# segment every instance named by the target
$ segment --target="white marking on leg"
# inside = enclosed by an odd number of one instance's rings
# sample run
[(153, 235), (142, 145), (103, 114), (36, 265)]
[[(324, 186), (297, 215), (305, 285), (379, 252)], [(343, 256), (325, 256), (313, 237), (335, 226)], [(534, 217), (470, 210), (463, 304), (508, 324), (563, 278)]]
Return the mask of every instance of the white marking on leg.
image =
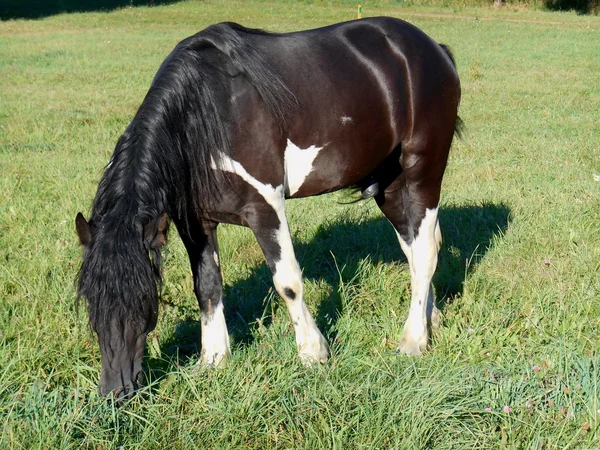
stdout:
[(301, 187), (307, 177), (313, 169), (313, 163), (318, 153), (324, 147), (317, 147), (313, 145), (305, 149), (300, 148), (294, 144), (288, 139), (284, 155), (285, 173), (285, 180), (286, 192), (289, 196), (295, 194)]
[(441, 236), (437, 219), (438, 208), (427, 209), (419, 227), (418, 233), (409, 245), (397, 232), (400, 245), (408, 260), (411, 274), (411, 303), (408, 317), (404, 327), (403, 335), (398, 349), (405, 354), (420, 355), (427, 345), (428, 336), (427, 323), (427, 313), (433, 314), (435, 310), (431, 280), (436, 269), (439, 246), (438, 242), (441, 243)]
[(215, 308), (210, 311), (202, 313), (201, 322), (201, 363), (209, 366), (218, 367), (223, 365), (230, 354), (230, 342), (225, 319), (223, 307), (223, 303), (219, 302)]
[(217, 253), (215, 252), (213, 252), (213, 258), (214, 260), (216, 265), (219, 266), (219, 258)]
[(340, 118), (342, 125), (346, 125), (353, 122), (353, 118), (349, 116), (343, 116)]
[[(279, 220), (280, 224), (274, 236), (280, 246), (280, 259), (275, 262), (275, 271), (273, 278), (276, 290), (285, 301), (287, 307), (295, 329), (297, 346), (301, 360), (306, 364), (317, 362), (324, 362), (328, 359), (329, 351), (326, 341), (320, 332), (304, 301), (303, 296), (302, 274), (295, 255), (285, 212), (285, 200), (282, 185), (275, 187), (262, 183), (247, 172), (241, 164), (224, 155), (222, 155), (221, 169), (236, 174), (256, 189), (265, 200), (274, 210)], [(287, 289), (292, 291), (293, 297), (288, 294)]]
[(401, 248), (406, 257), (409, 264), (409, 270), (412, 265), (412, 254), (410, 248), (410, 246), (404, 240), (396, 229), (395, 229), (398, 240)]
[(276, 289), (285, 302), (295, 330), (297, 346), (300, 358), (305, 365), (326, 362), (329, 356), (329, 349), (326, 341), (319, 330), (312, 316), (307, 307), (303, 297), (303, 287), (301, 270), (295, 257), (290, 235), (286, 221), (283, 221), (276, 234), (276, 238), (281, 250), (280, 258), (275, 264), (275, 272), (273, 278)]
[(442, 236), (441, 229), (439, 224), (439, 220), (436, 220), (435, 231), (435, 236), (438, 252), (440, 248), (441, 250), (442, 242)]
[[(436, 331), (441, 325), (442, 321), (442, 315), (441, 311), (437, 308), (435, 304), (435, 300), (433, 296), (433, 289), (431, 288), (429, 297), (432, 301), (428, 305), (428, 312), (427, 312), (430, 322), (432, 330)], [(442, 237), (441, 229), (439, 224), (439, 220), (436, 220), (435, 233), (435, 242), (437, 246), (436, 253), (438, 255), (443, 242)], [(434, 269), (435, 272), (435, 266)]]

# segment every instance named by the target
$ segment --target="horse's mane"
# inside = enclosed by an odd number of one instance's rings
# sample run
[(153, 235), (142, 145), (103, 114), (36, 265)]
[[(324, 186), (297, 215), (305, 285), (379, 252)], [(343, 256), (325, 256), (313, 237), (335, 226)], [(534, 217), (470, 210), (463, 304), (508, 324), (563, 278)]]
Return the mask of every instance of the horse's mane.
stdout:
[[(263, 55), (243, 37), (249, 34), (267, 34), (259, 30), (251, 30), (233, 23), (222, 23), (210, 27), (179, 43), (162, 65), (136, 115), (119, 140), (101, 179), (93, 205), (90, 223), (94, 233), (92, 248), (87, 251), (79, 276), (79, 295), (88, 298), (90, 322), (96, 331), (101, 327), (112, 327), (108, 321), (117, 311), (118, 317), (148, 318), (156, 307), (160, 288), (160, 253), (144, 248), (136, 241), (147, 224), (165, 212), (180, 226), (186, 227), (202, 211), (218, 200), (223, 173), (214, 169), (223, 155), (231, 154), (226, 122), (229, 113), (230, 95), (222, 78), (229, 75), (217, 65), (224, 58), (255, 87), (277, 124), (283, 129), (289, 113), (295, 106), (296, 100), (277, 73), (269, 67)], [(148, 264), (148, 251), (154, 254), (150, 260), (154, 264)], [(122, 273), (133, 274), (128, 279)]]
[(139, 197), (139, 206), (158, 202), (146, 197), (160, 192), (162, 197), (156, 206), (161, 207), (172, 217), (184, 222), (208, 206), (204, 203), (219, 197), (220, 172), (211, 168), (223, 156), (231, 153), (224, 120), (228, 114), (230, 96), (218, 79), (227, 76), (207, 50), (214, 48), (226, 56), (233, 65), (256, 88), (277, 124), (283, 129), (289, 114), (296, 106), (295, 98), (278, 75), (269, 66), (262, 55), (243, 38), (244, 34), (268, 34), (264, 31), (248, 29), (233, 23), (223, 23), (212, 26), (181, 42), (163, 63), (134, 119), (121, 137), (100, 184), (94, 205), (94, 213), (103, 216), (111, 210), (121, 215), (122, 211), (115, 211), (114, 200), (132, 201), (132, 197)]

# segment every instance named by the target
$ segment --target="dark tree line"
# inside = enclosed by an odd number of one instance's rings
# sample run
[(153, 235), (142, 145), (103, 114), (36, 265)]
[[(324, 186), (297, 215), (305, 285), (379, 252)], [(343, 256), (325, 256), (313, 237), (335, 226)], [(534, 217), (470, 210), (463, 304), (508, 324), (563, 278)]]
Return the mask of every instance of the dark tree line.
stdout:
[[(179, 0), (0, 0), (0, 19), (4, 20), (14, 18), (21, 18), (34, 19), (62, 13), (98, 11), (107, 11), (128, 6), (148, 6), (173, 3)], [(563, 11), (574, 10), (581, 14), (600, 14), (600, 0), (542, 0), (545, 7), (550, 10), (557, 11)], [(507, 0), (492, 0), (495, 6), (501, 6)], [(339, 0), (343, 3), (350, 3), (346, 0)], [(526, 3), (532, 0), (522, 0)], [(351, 0), (353, 4), (358, 1)]]
[(600, 11), (600, 0), (544, 0), (545, 6), (550, 10), (574, 10), (581, 14), (598, 14)]
[(20, 18), (35, 19), (62, 13), (76, 12), (107, 11), (128, 6), (148, 6), (173, 3), (178, 0), (0, 0), (0, 19), (4, 20), (14, 18)]

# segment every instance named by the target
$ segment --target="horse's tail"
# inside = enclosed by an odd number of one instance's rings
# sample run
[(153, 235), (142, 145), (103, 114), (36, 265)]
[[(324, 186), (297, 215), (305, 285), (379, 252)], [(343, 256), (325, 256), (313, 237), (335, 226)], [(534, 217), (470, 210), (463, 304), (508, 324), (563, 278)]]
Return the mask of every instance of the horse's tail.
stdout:
[(447, 45), (439, 43), (438, 45), (442, 48), (449, 58), (455, 68), (457, 67), (456, 64), (453, 52), (452, 51)]
[[(463, 121), (458, 115), (457, 117), (455, 127), (455, 134), (457, 138), (462, 138), (464, 132), (465, 126)], [(455, 68), (457, 67), (454, 55), (451, 49), (447, 45), (439, 43), (439, 45), (444, 51), (447, 55)]]

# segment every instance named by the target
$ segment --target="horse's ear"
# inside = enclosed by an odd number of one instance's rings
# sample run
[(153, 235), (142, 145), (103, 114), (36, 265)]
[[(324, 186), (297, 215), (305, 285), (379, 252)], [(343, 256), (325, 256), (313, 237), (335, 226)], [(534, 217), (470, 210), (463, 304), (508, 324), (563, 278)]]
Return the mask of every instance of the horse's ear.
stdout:
[(92, 234), (91, 233), (91, 229), (89, 224), (84, 217), (81, 212), (78, 212), (75, 221), (77, 233), (79, 237), (80, 242), (82, 246), (86, 247), (90, 246)]
[(149, 247), (155, 250), (159, 250), (166, 244), (168, 228), (169, 224), (166, 212), (163, 213), (144, 227), (144, 238)]

